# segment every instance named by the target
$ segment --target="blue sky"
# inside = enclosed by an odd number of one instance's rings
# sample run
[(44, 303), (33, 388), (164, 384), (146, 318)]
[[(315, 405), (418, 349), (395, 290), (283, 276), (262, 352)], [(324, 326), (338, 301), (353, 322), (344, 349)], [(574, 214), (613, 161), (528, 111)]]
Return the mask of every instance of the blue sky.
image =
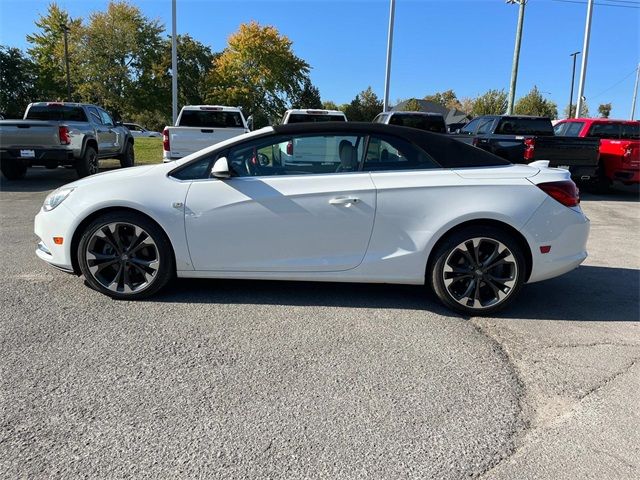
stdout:
[[(240, 23), (252, 20), (275, 26), (293, 41), (295, 53), (312, 65), (311, 78), (320, 90), (323, 99), (345, 103), (370, 84), (381, 98), (383, 93), (389, 0), (253, 0), (178, 0), (178, 32), (189, 34), (216, 50), (224, 49), (228, 35), (234, 32)], [(397, 0), (390, 98), (392, 103), (401, 98), (415, 97), (452, 88), (460, 98), (479, 94), (491, 88), (508, 88), (518, 8), (501, 0)], [(534, 84), (558, 104), (560, 112), (568, 104), (571, 70), (570, 53), (582, 49), (586, 9), (585, 0), (577, 0), (573, 3), (550, 0), (529, 0), (526, 10), (519, 76), (516, 97), (525, 94)], [(593, 17), (591, 41), (585, 92), (592, 116), (600, 103), (611, 102), (613, 106), (612, 117), (629, 118), (635, 68), (640, 60), (640, 8), (620, 8), (626, 6), (640, 6), (640, 0), (599, 0), (617, 4), (621, 7), (598, 5), (596, 0)], [(34, 20), (47, 9), (48, 0), (0, 0), (0, 43), (27, 49), (25, 36), (35, 30)], [(160, 19), (170, 30), (171, 0), (130, 0), (149, 17)], [(58, 4), (69, 11), (72, 17), (87, 18), (92, 11), (105, 9), (107, 0), (58, 0)], [(581, 57), (576, 69), (576, 93)], [(636, 109), (636, 119), (640, 110), (640, 104)]]

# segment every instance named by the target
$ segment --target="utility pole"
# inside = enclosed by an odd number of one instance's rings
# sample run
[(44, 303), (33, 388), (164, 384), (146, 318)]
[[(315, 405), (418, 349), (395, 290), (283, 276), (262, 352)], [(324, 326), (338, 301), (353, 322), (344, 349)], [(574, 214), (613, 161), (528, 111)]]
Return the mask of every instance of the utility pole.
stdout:
[(509, 115), (513, 114), (514, 101), (516, 88), (518, 68), (521, 43), (524, 17), (526, 0), (506, 0), (506, 3), (511, 4), (519, 3), (518, 23), (517, 25), (516, 36), (513, 59), (511, 76), (508, 100), (507, 113)]
[(178, 114), (178, 89), (177, 91), (178, 81), (177, 56), (176, 9), (176, 0), (172, 0), (172, 43), (171, 47), (172, 73), (172, 124), (175, 125)]
[(636, 71), (636, 77), (633, 95), (631, 111), (630, 120), (633, 120), (635, 115), (636, 98), (637, 96), (639, 80), (640, 80), (640, 64), (638, 64)]
[(573, 118), (575, 117), (572, 111), (573, 92), (574, 88), (575, 72), (576, 60), (576, 56), (582, 52), (578, 51), (571, 54), (569, 55), (573, 57), (572, 77), (571, 78), (570, 96), (569, 109), (567, 118)]
[(389, 17), (388, 38), (387, 46), (386, 65), (386, 71), (384, 92), (383, 105), (383, 112), (387, 111), (389, 107), (389, 96), (390, 78), (391, 62), (392, 52), (393, 34), (394, 24), (395, 4), (395, 0), (390, 0), (390, 10)]
[(583, 54), (581, 66), (576, 112), (576, 117), (581, 116), (584, 100), (585, 100), (584, 93), (588, 55), (590, 37), (592, 13), (593, 9), (594, 0), (588, 0), (587, 13), (585, 28), (583, 48)]
[(70, 72), (69, 62), (68, 47), (68, 37), (69, 27), (65, 24), (60, 24), (61, 29), (63, 30), (64, 38), (64, 51), (66, 70), (67, 97), (67, 102), (71, 102), (71, 95)]

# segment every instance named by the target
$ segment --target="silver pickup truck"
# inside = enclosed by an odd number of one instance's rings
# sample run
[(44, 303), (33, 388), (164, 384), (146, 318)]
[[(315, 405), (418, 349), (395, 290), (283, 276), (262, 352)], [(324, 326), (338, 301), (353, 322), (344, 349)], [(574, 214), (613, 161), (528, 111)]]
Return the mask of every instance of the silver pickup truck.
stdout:
[(98, 173), (100, 159), (113, 158), (119, 159), (122, 167), (134, 166), (134, 139), (127, 128), (114, 120), (104, 109), (90, 104), (51, 102), (39, 102), (28, 105), (23, 120), (0, 120), (0, 169), (7, 180), (16, 180), (24, 177), (29, 166), (44, 166), (52, 169), (61, 166), (73, 166), (80, 177)]

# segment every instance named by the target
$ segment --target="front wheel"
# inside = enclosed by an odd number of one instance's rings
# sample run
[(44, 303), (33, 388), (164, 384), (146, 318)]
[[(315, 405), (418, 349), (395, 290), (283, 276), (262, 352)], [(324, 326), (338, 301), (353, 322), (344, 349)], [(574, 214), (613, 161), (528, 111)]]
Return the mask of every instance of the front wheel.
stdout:
[(77, 252), (80, 268), (88, 284), (93, 288), (113, 298), (120, 299), (139, 299), (151, 296), (168, 283), (175, 271), (174, 262), (170, 242), (163, 230), (151, 220), (139, 214), (131, 212), (114, 212), (99, 217), (88, 226), (82, 235)]
[(526, 274), (524, 256), (521, 248), (511, 235), (497, 228), (484, 226), (466, 228), (448, 237), (435, 251), (430, 270), (427, 274), (433, 290), (442, 303), (451, 309), (468, 316), (488, 315), (506, 307), (515, 298), (523, 283)]

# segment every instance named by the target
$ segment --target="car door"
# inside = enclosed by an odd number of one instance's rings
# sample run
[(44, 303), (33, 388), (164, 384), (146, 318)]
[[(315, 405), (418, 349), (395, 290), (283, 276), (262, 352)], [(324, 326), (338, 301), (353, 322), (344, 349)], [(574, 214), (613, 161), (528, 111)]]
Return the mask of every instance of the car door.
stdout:
[(324, 161), (318, 161), (317, 152), (313, 162), (290, 165), (284, 159), (287, 144), (297, 142), (301, 136), (271, 136), (266, 139), (246, 141), (224, 153), (235, 176), (225, 180), (207, 179), (194, 181), (189, 190), (185, 206), (185, 223), (190, 253), (195, 270), (209, 271), (302, 272), (321, 272), (349, 270), (359, 265), (364, 257), (373, 227), (376, 205), (376, 193), (369, 174), (357, 170), (364, 151), (364, 138), (359, 136), (327, 135), (314, 134), (305, 137), (325, 137), (318, 144), (326, 145)]
[(106, 154), (113, 154), (121, 151), (123, 135), (116, 126), (111, 116), (107, 112), (99, 108), (98, 109), (102, 123), (99, 130), (99, 141), (103, 147), (99, 147), (101, 155)]

